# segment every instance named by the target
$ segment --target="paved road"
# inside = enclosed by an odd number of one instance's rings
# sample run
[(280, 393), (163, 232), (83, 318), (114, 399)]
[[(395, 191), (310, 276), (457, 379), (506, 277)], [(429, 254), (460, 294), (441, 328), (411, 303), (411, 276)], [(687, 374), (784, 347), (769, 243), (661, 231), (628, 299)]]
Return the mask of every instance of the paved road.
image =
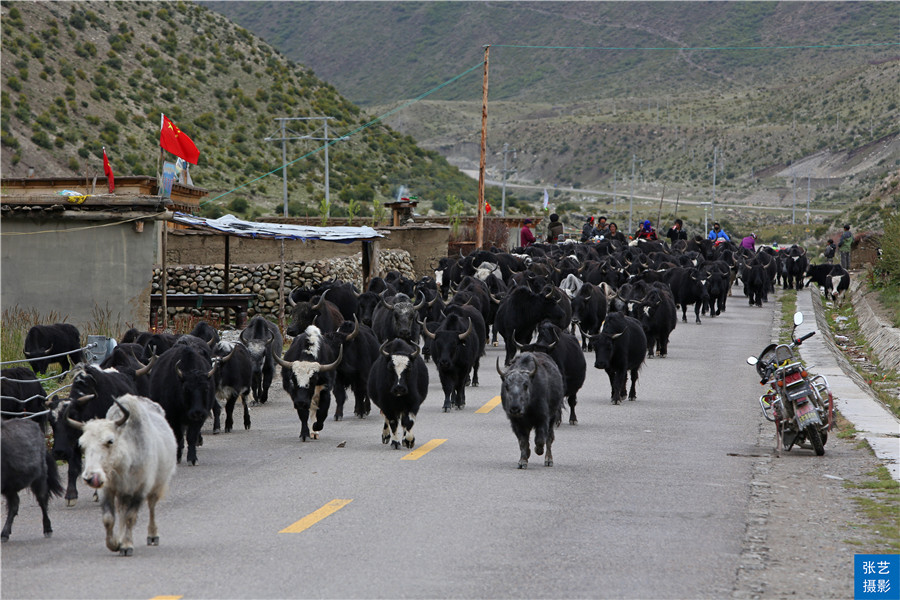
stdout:
[[(447, 440), (416, 460), (401, 460), (409, 454), (380, 444), (380, 417), (328, 423), (320, 440), (300, 443), (298, 420), (280, 386), (268, 405), (252, 410), (253, 429), (205, 438), (197, 467), (179, 466), (169, 497), (159, 505), (160, 547), (136, 546), (133, 558), (122, 558), (106, 550), (99, 510), (83, 489), (78, 505), (68, 510), (58, 498), (52, 504), (53, 539), (41, 537), (39, 508), (27, 495), (9, 541), (2, 546), (2, 597), (7, 598), (290, 598), (552, 597), (719, 598), (732, 594), (745, 526), (751, 463), (738, 455), (757, 454), (759, 384), (744, 360), (769, 342), (773, 309), (749, 308), (738, 291), (721, 317), (679, 324), (672, 337), (669, 358), (649, 360), (641, 373), (637, 401), (611, 406), (606, 374), (591, 367), (578, 406), (579, 425), (561, 425), (554, 448), (555, 467), (547, 468), (534, 456), (528, 470), (517, 470), (518, 447), (501, 407), (480, 415), (475, 411), (500, 393), (494, 361), (504, 348), (490, 348), (481, 365), (481, 388), (470, 388), (466, 409), (444, 415), (439, 382), (431, 364), (431, 389), (416, 424), (417, 450), (432, 440)], [(349, 501), (300, 533), (278, 533), (336, 500)], [(142, 509), (134, 540), (144, 539), (148, 517)]]

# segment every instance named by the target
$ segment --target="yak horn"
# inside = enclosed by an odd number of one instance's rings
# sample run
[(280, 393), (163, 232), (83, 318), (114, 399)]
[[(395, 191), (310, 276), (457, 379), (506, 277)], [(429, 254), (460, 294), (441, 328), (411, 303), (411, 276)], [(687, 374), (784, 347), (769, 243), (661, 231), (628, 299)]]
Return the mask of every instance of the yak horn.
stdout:
[(499, 357), (496, 357), (495, 367), (498, 373), (501, 377), (501, 379), (505, 379), (506, 373), (506, 372), (502, 370), (499, 366)]
[(413, 305), (414, 310), (418, 310), (422, 308), (422, 307), (426, 305), (426, 300), (427, 300), (424, 294), (420, 290), (419, 292), (422, 296), (422, 301)]
[(114, 402), (120, 409), (125, 415), (116, 421), (115, 422), (115, 426), (119, 427), (123, 426), (129, 417), (131, 413), (116, 399), (114, 399)]
[(291, 290), (287, 296), (287, 300), (289, 305), (292, 307), (296, 305), (296, 301), (293, 300), (293, 293), (299, 289), (300, 289), (300, 285)]
[(439, 297), (440, 296), (436, 295), (435, 298), (428, 302), (426, 304), (427, 307), (430, 308), (436, 303)]
[(345, 342), (351, 341), (357, 337), (359, 333), (359, 322), (356, 315), (354, 313), (353, 318), (354, 324), (354, 328), (352, 332), (345, 337)]
[(281, 357), (276, 354), (273, 353), (273, 357), (276, 362), (281, 366), (285, 368), (292, 368), (293, 363), (288, 361), (283, 360)]
[(392, 355), (384, 349), (385, 347), (389, 342), (390, 341), (386, 341), (380, 346), (380, 351), (384, 356), (389, 357)]
[(419, 322), (423, 329), (423, 333), (430, 339), (432, 340), (436, 339), (436, 335), (428, 330), (428, 329), (425, 322), (423, 321), (419, 321)]
[(145, 375), (150, 372), (150, 371), (157, 359), (158, 355), (154, 353), (151, 357), (148, 363), (145, 365), (142, 364), (141, 368), (137, 369), (135, 372), (135, 376), (141, 376)]
[(416, 348), (413, 354), (409, 356), (410, 360), (414, 360), (419, 357), (420, 352), (420, 349), (417, 345)]
[(85, 404), (96, 397), (96, 395), (94, 394), (90, 394), (82, 396), (75, 400), (76, 404), (80, 406)]
[(67, 423), (73, 428), (80, 431), (84, 431), (85, 427), (84, 423), (75, 420), (67, 416)]
[(468, 326), (466, 331), (458, 336), (459, 340), (462, 341), (466, 339), (471, 333), (473, 330), (473, 323), (471, 317), (469, 317), (468, 320)]
[(393, 309), (393, 306), (387, 302), (384, 298), (384, 291), (382, 291), (379, 295), (381, 306), (388, 309)]
[(237, 345), (235, 345), (231, 351), (225, 356), (220, 359), (221, 363), (227, 362), (231, 359), (237, 350)]
[(325, 297), (329, 290), (326, 290), (321, 294), (319, 302), (317, 303), (311, 307), (314, 310), (320, 310), (324, 305)]
[(334, 370), (338, 367), (342, 359), (343, 353), (343, 343), (339, 350), (339, 354), (336, 360), (330, 364), (324, 365), (320, 364), (319, 369), (320, 372), (326, 372)]
[(176, 362), (175, 367), (175, 371), (180, 380), (184, 381), (184, 374), (180, 369), (179, 364), (180, 366), (180, 360)]

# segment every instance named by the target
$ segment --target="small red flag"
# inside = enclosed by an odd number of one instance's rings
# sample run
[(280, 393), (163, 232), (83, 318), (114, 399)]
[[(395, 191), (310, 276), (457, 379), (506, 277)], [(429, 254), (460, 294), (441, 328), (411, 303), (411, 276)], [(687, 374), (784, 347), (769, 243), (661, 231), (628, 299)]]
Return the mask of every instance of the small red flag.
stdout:
[(485, 206), (485, 212), (488, 213), (491, 211), (491, 207), (489, 203), (486, 203)]
[(160, 139), (160, 147), (192, 164), (197, 164), (199, 157), (199, 151), (194, 143), (189, 136), (183, 132), (168, 118), (162, 115)]
[(114, 177), (113, 171), (111, 167), (104, 146), (103, 150), (104, 172), (108, 179), (108, 189), (110, 194), (114, 193), (115, 186)]

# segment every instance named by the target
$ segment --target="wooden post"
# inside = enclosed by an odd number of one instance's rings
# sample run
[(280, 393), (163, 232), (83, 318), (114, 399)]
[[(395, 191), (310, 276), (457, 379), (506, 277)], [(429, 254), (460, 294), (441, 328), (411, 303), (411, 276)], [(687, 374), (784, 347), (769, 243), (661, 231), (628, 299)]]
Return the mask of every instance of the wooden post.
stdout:
[(168, 226), (167, 222), (162, 222), (163, 228), (161, 247), (161, 299), (162, 321), (162, 330), (167, 330), (167, 234)]
[(484, 53), (483, 90), (482, 121), (479, 172), (479, 183), (477, 207), (476, 222), (476, 249), (482, 250), (484, 234), (484, 210), (486, 139), (488, 88), (488, 79), (489, 53), (490, 45), (486, 45)]
[(362, 253), (363, 291), (367, 288), (369, 283), (378, 271), (377, 248), (374, 240), (364, 240), (362, 243)]
[[(224, 293), (226, 294), (230, 293), (230, 237), (232, 236), (226, 234), (224, 242)], [(229, 322), (231, 309), (225, 306), (224, 312), (225, 322)], [(237, 316), (238, 312), (236, 309), (235, 314), (235, 320), (237, 323)]]
[(280, 275), (279, 298), (279, 328), (282, 333), (285, 329), (284, 320), (284, 316), (285, 298), (284, 294), (285, 280), (285, 240), (282, 238), (281, 243), (280, 258), (281, 262)]

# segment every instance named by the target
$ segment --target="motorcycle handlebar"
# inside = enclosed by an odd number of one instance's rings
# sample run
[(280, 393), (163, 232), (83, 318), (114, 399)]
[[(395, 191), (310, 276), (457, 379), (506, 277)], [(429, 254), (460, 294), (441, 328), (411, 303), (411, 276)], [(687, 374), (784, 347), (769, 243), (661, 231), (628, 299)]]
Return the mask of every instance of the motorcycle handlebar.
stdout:
[(813, 331), (799, 338), (796, 343), (799, 344), (815, 335), (816, 331)]

